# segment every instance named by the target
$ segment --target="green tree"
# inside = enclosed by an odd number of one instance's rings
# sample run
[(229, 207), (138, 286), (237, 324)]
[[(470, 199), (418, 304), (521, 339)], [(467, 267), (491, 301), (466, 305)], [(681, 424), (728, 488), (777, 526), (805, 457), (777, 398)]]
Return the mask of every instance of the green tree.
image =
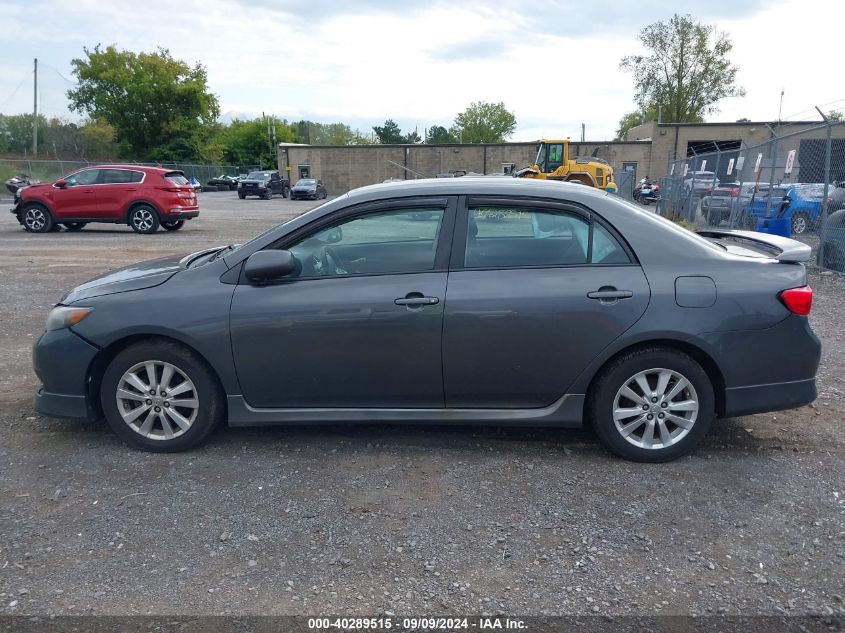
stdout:
[(619, 141), (627, 140), (626, 137), (629, 130), (643, 123), (647, 120), (643, 112), (638, 110), (636, 110), (626, 114), (620, 119), (614, 140)]
[(457, 141), (444, 126), (434, 125), (428, 131), (426, 142), (430, 144), (443, 144), (456, 143)]
[(92, 50), (84, 48), (85, 57), (73, 60), (71, 65), (79, 86), (68, 91), (71, 109), (105, 121), (115, 128), (123, 155), (151, 160), (182, 160), (194, 158), (199, 150), (203, 126), (213, 123), (219, 115), (218, 99), (208, 91), (206, 69), (200, 64), (191, 67), (184, 62), (173, 58), (166, 48), (152, 53), (119, 50), (113, 46), (102, 48), (98, 45)]
[[(30, 154), (32, 149), (32, 132), (33, 118), (31, 114), (19, 114), (17, 115), (0, 115), (0, 136), (2, 143), (3, 151), (18, 155)], [(42, 115), (38, 115), (38, 124), (39, 132), (45, 130), (48, 125), (47, 119)], [(38, 145), (39, 155), (46, 149), (44, 134), (40, 133)]]
[(418, 144), (422, 142), (422, 139), (416, 130), (408, 133), (404, 138), (404, 143), (411, 144)]
[(275, 126), (276, 142), (294, 142), (298, 137), (298, 125), (273, 117), (248, 120), (235, 120), (221, 130), (218, 141), (222, 147), (222, 158), (224, 162), (236, 165), (255, 165), (270, 166), (275, 165), (277, 160), (275, 150), (271, 138), (271, 131)]
[(400, 127), (391, 118), (385, 121), (383, 126), (374, 126), (373, 130), (381, 144), (401, 144), (406, 142), (406, 138), (402, 133)]
[(832, 122), (839, 122), (843, 120), (843, 112), (840, 110), (831, 110), (826, 115), (828, 120)]
[(473, 102), (467, 109), (456, 116), (454, 124), (450, 132), (453, 136), (457, 136), (462, 143), (498, 143), (503, 142), (512, 135), (516, 127), (516, 120), (514, 114), (508, 111), (504, 103)]
[(696, 22), (691, 15), (675, 15), (667, 21), (659, 21), (644, 28), (640, 34), (640, 41), (648, 54), (626, 56), (621, 60), (620, 68), (632, 74), (635, 88), (635, 100), (642, 111), (653, 104), (661, 104), (663, 122), (684, 123), (700, 121), (705, 114), (717, 111), (718, 101), (726, 97), (744, 96), (744, 90), (736, 85), (737, 66), (733, 65), (728, 58), (732, 44), (726, 33), (714, 31), (713, 27)]
[(112, 160), (118, 155), (118, 145), (116, 141), (116, 132), (113, 126), (103, 120), (88, 120), (81, 128), (79, 136), (80, 152), (79, 157), (83, 159), (96, 160)]

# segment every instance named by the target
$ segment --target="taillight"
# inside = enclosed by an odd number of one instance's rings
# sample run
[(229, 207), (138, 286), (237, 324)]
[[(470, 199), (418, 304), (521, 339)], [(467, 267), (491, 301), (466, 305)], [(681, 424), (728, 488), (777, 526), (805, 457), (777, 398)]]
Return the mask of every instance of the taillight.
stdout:
[(739, 193), (739, 188), (734, 188), (730, 190), (730, 193), (731, 197), (738, 197)]
[(811, 311), (813, 295), (812, 288), (808, 285), (800, 287), (788, 289), (781, 292), (779, 297), (783, 304), (794, 314), (804, 316), (808, 315)]

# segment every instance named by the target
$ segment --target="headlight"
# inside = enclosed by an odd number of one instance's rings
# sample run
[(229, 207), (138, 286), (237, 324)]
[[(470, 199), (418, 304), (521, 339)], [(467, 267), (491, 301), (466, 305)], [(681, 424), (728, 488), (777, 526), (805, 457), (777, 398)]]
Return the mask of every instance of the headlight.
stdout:
[(46, 330), (51, 331), (69, 327), (79, 323), (90, 314), (93, 309), (86, 307), (56, 306), (48, 315), (46, 323)]

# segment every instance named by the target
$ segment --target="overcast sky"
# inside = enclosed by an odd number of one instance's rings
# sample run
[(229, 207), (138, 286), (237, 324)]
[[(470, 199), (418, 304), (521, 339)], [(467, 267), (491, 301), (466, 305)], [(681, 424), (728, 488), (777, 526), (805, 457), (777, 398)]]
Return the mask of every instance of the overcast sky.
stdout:
[(224, 117), (272, 114), (292, 120), (343, 121), (365, 132), (391, 117), (405, 130), (451, 124), (455, 114), (475, 100), (502, 101), (516, 114), (518, 126), (512, 140), (534, 140), (541, 137), (580, 136), (580, 124), (586, 123), (588, 140), (611, 139), (621, 114), (634, 109), (632, 79), (618, 70), (620, 57), (638, 51), (637, 33), (647, 24), (670, 17), (673, 12), (687, 12), (729, 33), (734, 44), (732, 59), (740, 68), (738, 79), (748, 96), (724, 100), (712, 121), (769, 120), (777, 117), (781, 89), (785, 89), (783, 118), (816, 119), (813, 104), (826, 104), (824, 110), (845, 108), (845, 84), (841, 79), (843, 12), (841, 0), (700, 0), (696, 2), (587, 2), (563, 1), (517, 2), (357, 0), (343, 3), (320, 0), (292, 2), (181, 0), (106, 3), (102, 0), (30, 0), (23, 10), (19, 1), (0, 0), (3, 23), (0, 33), (0, 112), (10, 114), (32, 110), (32, 59), (39, 57), (40, 109), (46, 114), (79, 119), (67, 110), (65, 92), (72, 84), (70, 61), (98, 43), (136, 51), (167, 47), (175, 57), (207, 66), (210, 89), (218, 96)]

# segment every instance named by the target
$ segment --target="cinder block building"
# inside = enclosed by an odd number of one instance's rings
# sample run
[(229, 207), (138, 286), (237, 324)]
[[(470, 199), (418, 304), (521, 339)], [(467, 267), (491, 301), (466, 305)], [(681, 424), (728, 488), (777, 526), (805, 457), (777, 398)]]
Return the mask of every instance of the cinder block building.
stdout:
[[(538, 145), (533, 142), (487, 144), (316, 146), (289, 144), (280, 144), (278, 148), (278, 163), (280, 172), (288, 174), (292, 182), (303, 177), (321, 178), (331, 195), (343, 193), (351, 189), (392, 179), (411, 179), (458, 171), (486, 174), (501, 173), (514, 165), (516, 169), (533, 164)], [(657, 179), (665, 175), (671, 160), (719, 150), (724, 159), (721, 166), (708, 163), (707, 169), (724, 171), (731, 157), (736, 157), (741, 147), (760, 144), (772, 138), (771, 126), (780, 137), (801, 130), (810, 130), (799, 139), (808, 143), (806, 152), (816, 152), (811, 142), (824, 139), (826, 132), (817, 122), (768, 123), (764, 122), (677, 124), (647, 122), (630, 130), (625, 141), (591, 142), (572, 142), (570, 148), (571, 156), (594, 156), (604, 159), (613, 167), (619, 182), (623, 177), (635, 180), (647, 176)], [(834, 128), (835, 143), (842, 143), (845, 152), (845, 124)]]

